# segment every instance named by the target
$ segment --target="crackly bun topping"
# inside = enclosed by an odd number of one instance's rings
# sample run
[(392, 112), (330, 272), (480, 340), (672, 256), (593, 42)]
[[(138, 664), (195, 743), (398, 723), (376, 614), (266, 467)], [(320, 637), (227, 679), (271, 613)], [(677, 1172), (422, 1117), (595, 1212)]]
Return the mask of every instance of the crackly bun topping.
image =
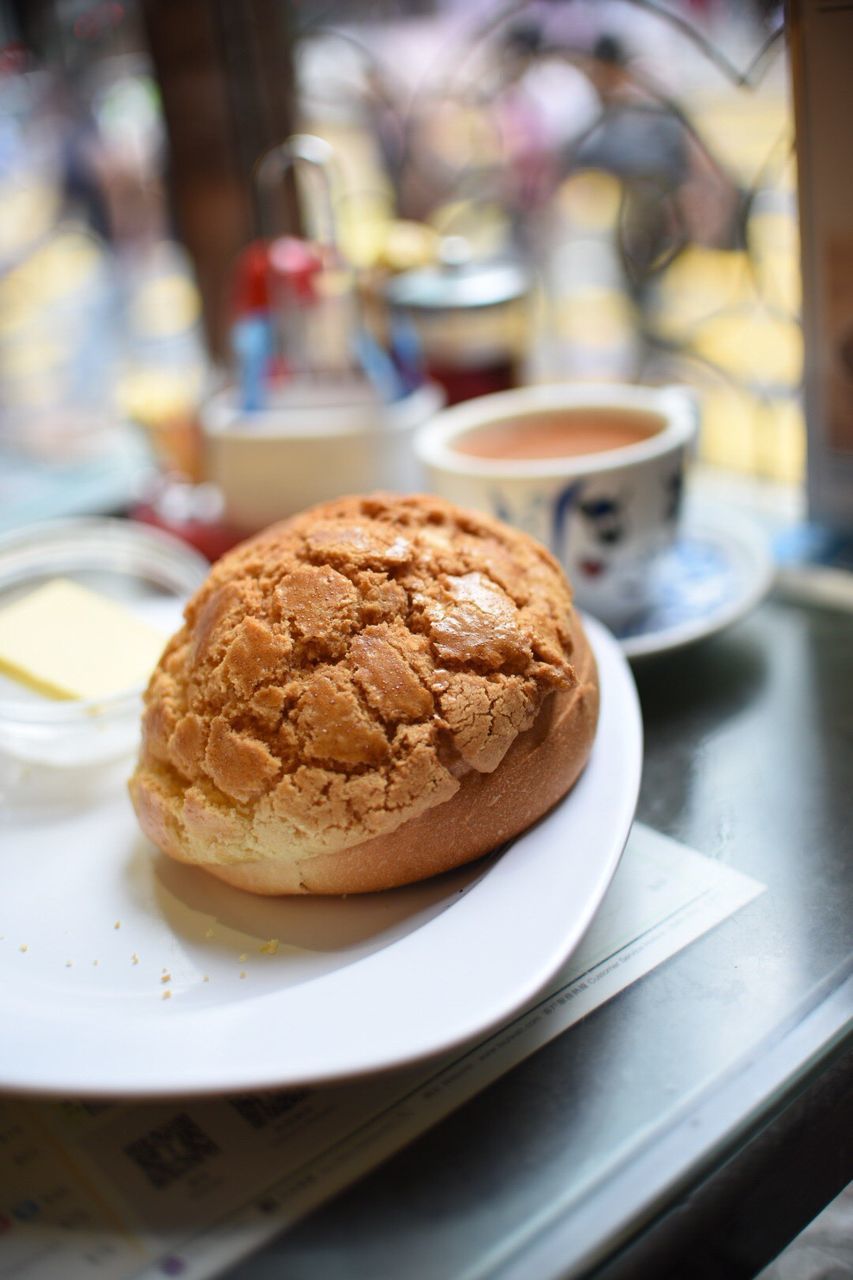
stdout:
[(170, 642), (147, 690), (141, 766), (168, 800), (169, 825), (227, 847), (251, 815), (252, 838), (263, 844), (275, 828), (309, 852), (367, 839), (452, 796), (466, 770), (493, 771), (519, 733), (531, 726), (548, 692), (573, 685), (570, 590), (556, 561), (525, 534), (435, 498), (379, 495), (333, 501), (266, 531), (220, 560), (185, 611), (185, 624)]

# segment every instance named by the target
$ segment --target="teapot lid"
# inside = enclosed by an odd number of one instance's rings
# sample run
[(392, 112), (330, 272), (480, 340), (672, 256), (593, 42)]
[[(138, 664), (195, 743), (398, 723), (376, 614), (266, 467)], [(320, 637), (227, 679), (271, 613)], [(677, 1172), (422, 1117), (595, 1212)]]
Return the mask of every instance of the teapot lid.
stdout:
[(439, 264), (402, 273), (391, 279), (386, 287), (386, 297), (393, 306), (429, 311), (493, 307), (511, 302), (524, 296), (529, 290), (529, 275), (522, 262), (511, 258), (473, 260), (466, 239), (453, 235), (442, 240), (439, 250)]

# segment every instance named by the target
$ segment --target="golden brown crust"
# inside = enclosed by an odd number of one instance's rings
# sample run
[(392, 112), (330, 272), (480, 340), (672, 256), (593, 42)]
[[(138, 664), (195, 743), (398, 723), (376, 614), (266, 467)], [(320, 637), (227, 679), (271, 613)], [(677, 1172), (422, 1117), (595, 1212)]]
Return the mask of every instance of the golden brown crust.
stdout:
[(169, 644), (146, 694), (142, 754), (130, 790), (142, 828), (168, 854), (258, 892), (352, 893), (404, 883), (477, 857), (535, 820), (571, 787), (588, 754), (595, 729), (597, 685), (592, 657), (573, 612), (568, 585), (554, 559), (528, 536), (435, 498), (379, 495), (329, 502), (258, 536), (221, 560), (185, 611), (185, 624)]
[[(529, 827), (555, 805), (573, 785), (587, 761), (597, 722), (599, 695), (595, 663), (584, 634), (578, 631), (578, 684), (569, 692), (558, 692), (547, 698), (533, 726), (515, 739), (498, 769), (488, 773), (467, 772), (453, 798), (405, 823), (389, 836), (381, 836), (348, 849), (315, 857), (306, 863), (301, 872), (304, 893), (341, 893), (340, 883), (347, 883), (349, 893), (388, 888), (443, 872), (484, 855)], [(264, 861), (207, 869), (231, 885), (260, 894), (282, 894), (289, 875), (274, 861)]]

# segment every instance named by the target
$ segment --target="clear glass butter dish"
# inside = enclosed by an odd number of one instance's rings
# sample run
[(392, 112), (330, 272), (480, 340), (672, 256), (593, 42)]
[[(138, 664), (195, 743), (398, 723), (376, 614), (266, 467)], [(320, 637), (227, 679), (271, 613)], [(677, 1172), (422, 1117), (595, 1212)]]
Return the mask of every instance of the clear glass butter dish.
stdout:
[[(0, 612), (57, 579), (84, 587), (162, 632), (163, 644), (180, 624), (183, 604), (204, 579), (210, 566), (200, 555), (169, 535), (142, 524), (114, 518), (77, 518), (28, 526), (0, 538)], [(122, 771), (126, 774), (138, 744), (143, 680), (98, 698), (54, 698), (0, 671), (0, 804), (17, 807), (50, 801), (81, 802), (119, 781)], [(55, 642), (60, 652), (63, 642), (61, 618), (57, 618)]]

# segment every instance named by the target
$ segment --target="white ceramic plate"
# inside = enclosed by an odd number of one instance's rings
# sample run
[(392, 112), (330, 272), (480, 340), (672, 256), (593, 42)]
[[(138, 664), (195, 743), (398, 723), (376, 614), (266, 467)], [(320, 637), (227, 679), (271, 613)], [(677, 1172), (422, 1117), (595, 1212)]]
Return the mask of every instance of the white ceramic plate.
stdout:
[(603, 688), (600, 728), (591, 759), (577, 786), (554, 811), (501, 854), (455, 873), (405, 889), (344, 899), (260, 899), (226, 887), (200, 872), (162, 858), (139, 836), (129, 804), (120, 793), (98, 806), (18, 818), (3, 833), (0, 915), (0, 1089), (101, 1097), (215, 1092), (316, 1083), (407, 1064), (462, 1043), (504, 1020), (543, 986), (581, 939), (614, 873), (632, 823), (643, 755), (641, 721), (633, 680), (618, 646), (600, 626), (589, 623)]
[(658, 574), (656, 598), (651, 608), (618, 635), (623, 650), (631, 660), (669, 652), (716, 634), (742, 618), (759, 603), (771, 586), (774, 569), (768, 541), (761, 529), (736, 512), (704, 504), (686, 515), (683, 533)]

